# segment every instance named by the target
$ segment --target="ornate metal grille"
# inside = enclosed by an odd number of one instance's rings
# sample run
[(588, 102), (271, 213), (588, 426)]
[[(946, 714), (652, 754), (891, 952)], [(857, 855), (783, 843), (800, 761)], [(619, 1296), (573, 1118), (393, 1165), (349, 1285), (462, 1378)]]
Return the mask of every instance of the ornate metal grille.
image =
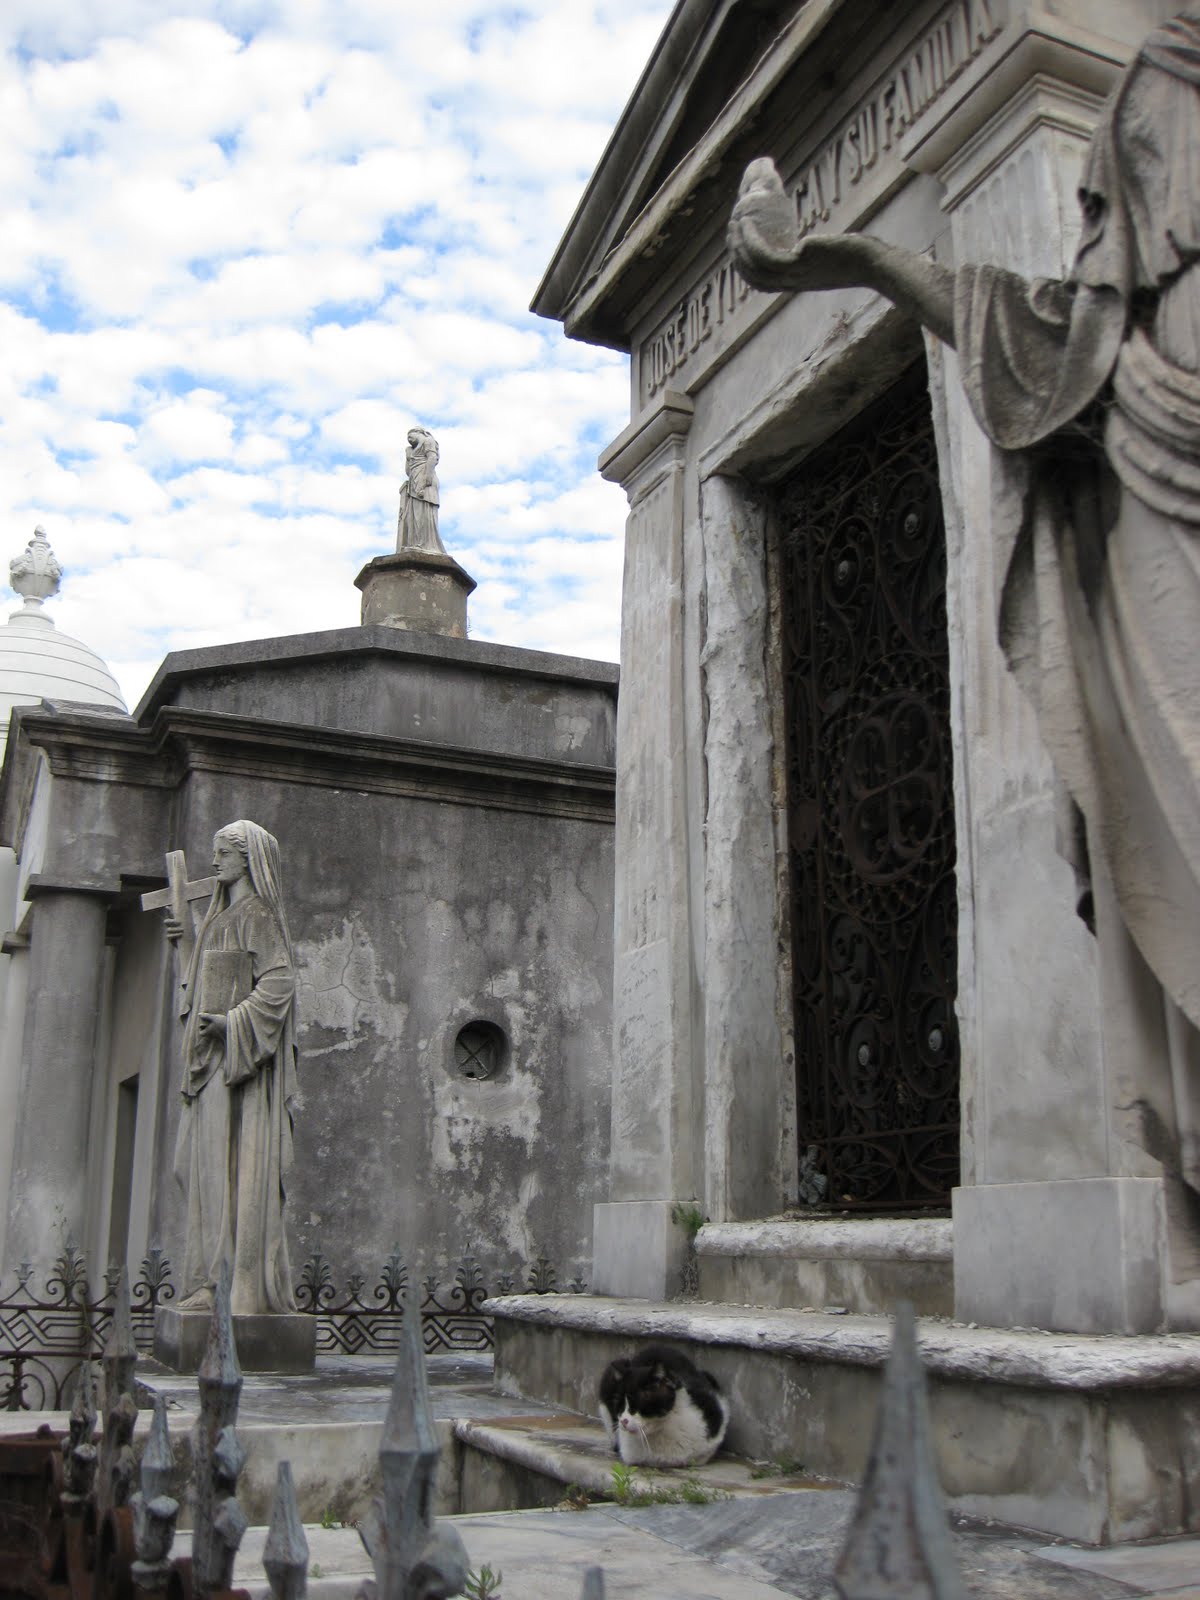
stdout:
[(830, 1205), (873, 1209), (944, 1205), (957, 1178), (959, 1137), (955, 861), (945, 597), (945, 540), (930, 412), (923, 365), (811, 457), (781, 492), (785, 694), (788, 729), (789, 836), (799, 1131), (806, 1191)]

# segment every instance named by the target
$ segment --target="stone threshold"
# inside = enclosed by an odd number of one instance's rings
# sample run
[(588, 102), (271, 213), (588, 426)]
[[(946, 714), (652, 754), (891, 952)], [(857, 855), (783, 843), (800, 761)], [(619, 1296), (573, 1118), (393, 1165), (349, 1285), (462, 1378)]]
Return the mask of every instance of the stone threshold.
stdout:
[[(892, 1319), (888, 1316), (747, 1306), (713, 1302), (665, 1302), (582, 1295), (543, 1296), (526, 1294), (493, 1298), (483, 1308), (498, 1321), (625, 1338), (680, 1339), (704, 1345), (732, 1347), (840, 1365), (881, 1369), (890, 1349)], [(922, 1317), (918, 1322), (918, 1344), (927, 1371), (932, 1378), (1077, 1392), (1200, 1386), (1200, 1334), (1134, 1335), (1093, 1335), (979, 1327)]]
[(737, 1223), (707, 1223), (696, 1234), (695, 1248), (698, 1255), (708, 1257), (800, 1258), (809, 1260), (932, 1261), (948, 1263), (953, 1262), (953, 1224), (950, 1218), (831, 1218), (777, 1219)]

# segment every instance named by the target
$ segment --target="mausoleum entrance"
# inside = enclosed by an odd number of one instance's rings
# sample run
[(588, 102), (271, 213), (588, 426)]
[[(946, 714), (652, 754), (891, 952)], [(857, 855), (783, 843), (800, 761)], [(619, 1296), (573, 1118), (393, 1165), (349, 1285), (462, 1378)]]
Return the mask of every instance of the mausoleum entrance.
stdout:
[(957, 962), (954, 816), (946, 607), (946, 543), (926, 371), (923, 361), (817, 451), (782, 486), (778, 495), (797, 1109), (801, 1194), (845, 1209), (947, 1208), (959, 1175), (959, 1042), (954, 1008)]

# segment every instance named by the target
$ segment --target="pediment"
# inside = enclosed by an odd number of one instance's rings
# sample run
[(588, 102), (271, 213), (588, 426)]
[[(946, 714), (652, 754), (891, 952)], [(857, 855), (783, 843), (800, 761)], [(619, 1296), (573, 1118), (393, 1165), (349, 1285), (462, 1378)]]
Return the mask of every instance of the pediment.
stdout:
[(533, 300), (534, 312), (564, 322), (574, 336), (627, 349), (628, 339), (607, 318), (572, 327), (571, 308), (583, 288), (624, 240), (668, 183), (704, 145), (739, 94), (753, 84), (756, 69), (779, 50), (781, 41), (803, 13), (813, 25), (804, 31), (814, 37), (843, 0), (679, 0)]
[[(1023, 39), (1036, 51), (1049, 26), (1033, 0), (683, 0), (678, 4), (570, 224), (533, 303), (534, 311), (562, 322), (569, 336), (636, 352), (635, 411), (666, 384), (690, 392), (701, 364), (726, 357), (771, 310), (776, 298), (749, 291), (729, 262), (723, 236), (743, 170), (756, 157), (771, 156), (795, 201), (800, 232), (861, 228), (920, 173), (935, 171), (947, 157), (932, 152), (953, 122), (950, 151), (976, 131), (996, 104), (994, 94), (976, 92), (989, 76), (1002, 86), (1003, 68)], [(682, 385), (675, 376), (686, 361), (691, 369)], [(1042, 70), (1031, 55), (1020, 70)]]

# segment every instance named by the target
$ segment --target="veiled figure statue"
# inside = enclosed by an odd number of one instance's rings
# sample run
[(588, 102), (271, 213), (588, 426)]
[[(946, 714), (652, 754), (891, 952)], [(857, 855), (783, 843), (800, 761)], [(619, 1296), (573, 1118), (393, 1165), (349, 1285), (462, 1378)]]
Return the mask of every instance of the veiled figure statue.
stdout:
[(996, 265), (963, 265), (953, 271), (864, 235), (796, 239), (794, 209), (769, 161), (747, 168), (728, 234), (738, 268), (751, 284), (770, 291), (866, 286), (883, 293), (958, 351), (968, 401), (983, 431), (1005, 453), (1024, 500), (1021, 530), (1006, 560), (998, 629), (1009, 665), (1036, 707), (1045, 743), (1084, 820), (1099, 945), (1111, 1111), (1127, 1175), (1171, 1174), (1200, 1189), (1200, 515), (1200, 26), (1200, 9), (1150, 33), (1104, 108), (1089, 147), (1080, 192), (1084, 224), (1076, 259), (1066, 281), (1026, 281)]
[(285, 1180), (292, 1161), (293, 1106), (297, 1093), (294, 1011), (295, 982), (292, 949), (282, 898), (278, 842), (255, 822), (240, 820), (221, 829), (214, 838), (216, 884), (182, 980), (181, 1015), (184, 1020), (182, 1109), (175, 1154), (175, 1173), (188, 1198), (181, 1310), (208, 1308), (221, 1261), (231, 1267), (231, 1309), (236, 1316), (296, 1310), (284, 1228)]
[(439, 449), (434, 436), (423, 427), (412, 427), (407, 434), (406, 464), (406, 482), (401, 486), (397, 542), (397, 551), (415, 550), (446, 555), (438, 531), (439, 487), (436, 469), (439, 458)]

